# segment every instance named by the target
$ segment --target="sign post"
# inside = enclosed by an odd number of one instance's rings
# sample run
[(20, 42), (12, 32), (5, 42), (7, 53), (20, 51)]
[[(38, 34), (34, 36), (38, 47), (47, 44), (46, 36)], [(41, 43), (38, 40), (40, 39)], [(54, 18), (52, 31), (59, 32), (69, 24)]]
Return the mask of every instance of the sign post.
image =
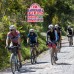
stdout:
[(27, 22), (43, 22), (43, 15), (44, 11), (43, 8), (41, 8), (39, 4), (35, 3), (33, 3), (30, 7), (29, 9), (28, 7), (27, 14)]

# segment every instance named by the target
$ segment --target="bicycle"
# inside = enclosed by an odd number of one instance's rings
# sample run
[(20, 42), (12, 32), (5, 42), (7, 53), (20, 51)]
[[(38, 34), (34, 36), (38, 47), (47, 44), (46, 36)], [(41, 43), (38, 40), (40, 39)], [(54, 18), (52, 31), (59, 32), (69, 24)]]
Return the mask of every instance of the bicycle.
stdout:
[(72, 35), (68, 35), (69, 46), (72, 46), (73, 44), (73, 40)]
[(56, 56), (55, 56), (56, 44), (52, 42), (50, 42), (49, 41), (48, 46), (50, 49), (51, 61), (52, 66), (54, 64), (56, 64)]
[(20, 71), (20, 63), (17, 57), (18, 50), (17, 52), (18, 48), (18, 46), (11, 46), (13, 47), (8, 47), (8, 49), (11, 53), (10, 60), (10, 64), (12, 73), (15, 74), (15, 71)]
[(30, 44), (31, 50), (31, 64), (37, 63), (37, 57), (36, 48), (36, 44), (34, 43), (32, 44)]

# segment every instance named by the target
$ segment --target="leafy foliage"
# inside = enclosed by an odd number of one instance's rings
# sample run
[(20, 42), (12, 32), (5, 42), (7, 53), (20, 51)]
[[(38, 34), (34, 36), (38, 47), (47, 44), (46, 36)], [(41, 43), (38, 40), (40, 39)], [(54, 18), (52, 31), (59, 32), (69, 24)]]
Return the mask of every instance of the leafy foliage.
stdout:
[[(14, 24), (16, 25), (18, 30), (20, 31), (21, 35), (22, 46), (22, 50), (23, 58), (25, 59), (30, 57), (30, 54), (29, 47), (27, 47), (26, 40), (28, 32), (30, 28), (34, 28), (36, 31), (38, 35), (38, 40), (40, 45), (39, 47), (39, 51), (43, 51), (44, 48), (46, 48), (45, 43), (45, 37), (41, 36), (40, 33), (42, 31), (46, 31), (49, 24), (51, 23), (56, 24), (56, 23), (60, 23), (60, 24), (62, 28), (64, 36), (66, 33), (65, 31), (68, 24), (74, 27), (73, 24), (74, 26), (73, 22), (74, 24), (73, 18), (74, 20), (74, 0), (0, 0), (0, 46), (1, 44), (0, 48), (1, 52), (0, 53), (0, 68), (5, 67), (3, 66), (7, 66), (9, 57), (10, 55), (4, 47), (5, 47), (5, 41), (8, 30), (9, 31), (8, 27), (10, 26), (8, 25)], [(27, 8), (29, 8), (32, 3), (36, 3), (40, 4), (40, 5), (44, 10), (44, 22), (42, 23), (30, 23), (26, 22), (27, 12)]]

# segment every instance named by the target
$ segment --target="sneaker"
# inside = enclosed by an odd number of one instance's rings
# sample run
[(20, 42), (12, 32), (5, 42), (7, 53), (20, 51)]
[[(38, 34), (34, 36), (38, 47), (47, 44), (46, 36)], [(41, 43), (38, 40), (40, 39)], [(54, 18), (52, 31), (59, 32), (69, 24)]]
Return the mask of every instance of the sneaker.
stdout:
[(55, 61), (59, 60), (57, 59), (59, 58), (55, 57)]

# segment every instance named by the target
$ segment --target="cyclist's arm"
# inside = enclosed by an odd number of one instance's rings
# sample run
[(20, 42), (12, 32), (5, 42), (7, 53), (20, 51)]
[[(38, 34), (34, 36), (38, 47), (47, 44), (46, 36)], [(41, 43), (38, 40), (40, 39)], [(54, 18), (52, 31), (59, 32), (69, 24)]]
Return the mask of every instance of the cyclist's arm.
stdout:
[(6, 46), (9, 46), (10, 42), (10, 38), (7, 37), (6, 40)]
[(21, 43), (21, 38), (19, 36), (18, 41), (19, 46)]
[(27, 43), (29, 43), (29, 36), (27, 39)]
[(49, 36), (47, 32), (46, 38), (46, 42), (51, 42), (50, 38), (50, 34)]
[(67, 35), (69, 35), (68, 28), (67, 30)]
[(35, 39), (37, 44), (37, 34), (35, 34)]
[(30, 34), (28, 34), (27, 37), (27, 45), (29, 42), (30, 38)]
[(46, 34), (46, 42), (48, 42), (48, 34)]
[(62, 38), (62, 31), (60, 31), (60, 41)]
[(58, 41), (59, 36), (58, 35), (57, 31), (55, 31), (55, 35), (56, 39), (55, 41)]
[(73, 35), (73, 27), (72, 29), (72, 37)]
[(18, 35), (18, 43), (20, 46), (21, 43), (20, 32)]
[(35, 37), (36, 42), (37, 44), (37, 37)]

